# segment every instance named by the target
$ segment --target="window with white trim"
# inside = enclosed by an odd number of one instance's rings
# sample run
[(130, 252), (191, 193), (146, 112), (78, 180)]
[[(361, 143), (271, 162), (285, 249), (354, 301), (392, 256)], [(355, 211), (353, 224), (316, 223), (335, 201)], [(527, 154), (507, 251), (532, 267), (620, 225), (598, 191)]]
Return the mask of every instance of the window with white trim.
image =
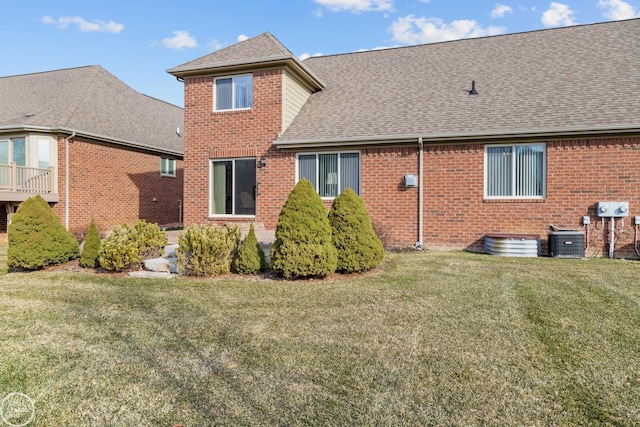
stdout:
[(297, 180), (305, 178), (309, 180), (322, 198), (332, 198), (336, 197), (347, 188), (352, 188), (359, 196), (360, 192), (360, 152), (342, 152), (336, 153), (297, 154)]
[(546, 144), (542, 143), (532, 144), (513, 144), (485, 145), (485, 198), (545, 198), (546, 174)]
[(214, 85), (215, 111), (220, 111), (242, 109), (248, 109), (252, 108), (252, 86), (253, 74), (228, 77), (215, 78)]
[(210, 212), (211, 216), (224, 215), (254, 216), (256, 212), (256, 196), (257, 192), (256, 177), (256, 158), (238, 158), (240, 159), (216, 160), (211, 160), (210, 183)]
[(176, 161), (175, 159), (165, 158), (161, 158), (161, 175), (175, 177), (176, 175), (175, 163)]

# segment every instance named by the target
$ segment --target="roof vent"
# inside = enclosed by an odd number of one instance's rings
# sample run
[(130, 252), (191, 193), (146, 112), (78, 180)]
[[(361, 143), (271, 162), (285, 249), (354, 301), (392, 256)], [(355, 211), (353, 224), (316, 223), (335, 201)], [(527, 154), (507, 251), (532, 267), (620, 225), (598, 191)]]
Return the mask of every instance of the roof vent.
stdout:
[(469, 95), (475, 95), (479, 94), (475, 87), (475, 80), (472, 81), (472, 86), (471, 90), (467, 91), (469, 92)]
[(27, 118), (35, 116), (35, 113), (29, 112), (27, 113), (26, 114), (25, 112), (24, 117)]

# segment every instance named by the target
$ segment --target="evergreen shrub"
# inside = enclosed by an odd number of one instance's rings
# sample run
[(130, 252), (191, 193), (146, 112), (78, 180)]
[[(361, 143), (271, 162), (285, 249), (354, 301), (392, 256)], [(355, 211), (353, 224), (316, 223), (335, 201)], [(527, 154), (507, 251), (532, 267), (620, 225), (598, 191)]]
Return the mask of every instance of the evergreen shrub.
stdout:
[(141, 267), (143, 260), (153, 258), (159, 256), (167, 242), (167, 237), (157, 224), (147, 223), (143, 220), (138, 220), (134, 226), (130, 227), (126, 224), (115, 227), (107, 237), (102, 242), (99, 253), (99, 259), (100, 265), (103, 269), (113, 271), (123, 271)]
[(78, 241), (62, 226), (60, 221), (49, 205), (41, 196), (37, 195), (24, 201), (13, 216), (8, 229), (8, 239), (9, 243), (7, 255), (7, 262), (9, 269), (14, 271), (25, 270), (36, 270), (51, 265), (61, 264), (77, 257), (79, 250)]
[(276, 239), (271, 250), (271, 267), (274, 272), (288, 278), (324, 277), (334, 272), (337, 264), (336, 251), (331, 242), (331, 229), (327, 216), (327, 210), (318, 194), (308, 180), (302, 179), (296, 185), (290, 194), (279, 215), (275, 235)]
[(99, 266), (100, 236), (94, 220), (92, 218), (88, 231), (84, 240), (83, 248), (80, 259), (80, 266), (88, 268), (94, 268)]
[(368, 212), (362, 200), (352, 189), (348, 188), (335, 198), (328, 215), (332, 230), (332, 242), (337, 251), (337, 271), (346, 273), (366, 271), (376, 267), (381, 263), (384, 256), (384, 249), (383, 244), (374, 231)]
[(219, 227), (215, 225), (192, 225), (179, 235), (179, 245), (176, 251), (178, 269), (180, 273), (191, 276), (205, 277), (229, 273), (231, 268), (232, 260), (236, 253), (240, 239), (240, 232), (238, 227), (234, 225)]
[(257, 240), (253, 223), (252, 222), (249, 232), (239, 247), (237, 256), (234, 262), (235, 271), (241, 274), (259, 274), (266, 266), (265, 255), (263, 250)]

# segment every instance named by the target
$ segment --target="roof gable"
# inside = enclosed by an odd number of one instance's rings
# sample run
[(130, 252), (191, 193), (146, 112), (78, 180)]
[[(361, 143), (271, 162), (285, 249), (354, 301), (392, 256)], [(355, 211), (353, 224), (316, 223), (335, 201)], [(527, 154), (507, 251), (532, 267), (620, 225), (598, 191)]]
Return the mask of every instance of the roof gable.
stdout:
[(257, 36), (227, 47), (168, 70), (169, 73), (175, 74), (187, 71), (214, 69), (222, 66), (236, 64), (256, 63), (266, 61), (278, 60), (295, 57), (294, 55), (272, 35), (267, 32)]
[(227, 74), (253, 71), (266, 68), (281, 67), (287, 69), (312, 91), (321, 90), (324, 84), (316, 75), (299, 60), (278, 40), (271, 34), (267, 32), (257, 36), (227, 47), (168, 70), (166, 72), (181, 78), (198, 75), (209, 74)]
[(46, 131), (74, 131), (79, 134), (109, 141), (180, 154), (183, 152), (182, 138), (175, 131), (183, 126), (183, 112), (181, 108), (139, 93), (99, 66), (84, 67), (0, 78), (0, 97), (4, 100), (0, 105), (0, 130), (21, 129), (36, 129)]

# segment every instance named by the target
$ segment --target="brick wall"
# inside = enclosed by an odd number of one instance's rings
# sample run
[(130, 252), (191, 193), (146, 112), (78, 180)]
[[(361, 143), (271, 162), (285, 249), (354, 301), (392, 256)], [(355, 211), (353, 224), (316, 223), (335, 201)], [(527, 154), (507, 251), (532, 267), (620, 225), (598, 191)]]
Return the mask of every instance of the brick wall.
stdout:
[[(100, 229), (106, 230), (123, 223), (133, 224), (138, 218), (163, 225), (179, 222), (179, 200), (183, 200), (182, 187), (182, 178), (183, 168), (182, 161), (176, 160), (176, 177), (161, 177), (160, 172), (160, 156), (100, 143), (80, 138), (73, 138), (69, 144), (69, 214), (69, 229), (86, 228), (93, 217)], [(60, 217), (63, 224), (65, 220), (65, 139), (60, 137), (58, 143), (58, 179), (59, 202), (54, 207), (54, 212)]]
[(623, 229), (621, 220), (616, 220), (616, 256), (637, 258), (633, 245), (633, 216), (640, 215), (640, 138), (631, 138), (548, 141), (547, 146), (547, 197), (543, 200), (484, 200), (484, 145), (446, 145), (425, 147), (425, 225), (424, 242), (427, 247), (439, 249), (459, 249), (482, 250), (484, 234), (491, 232), (531, 233), (540, 235), (544, 244), (543, 253), (546, 253), (546, 240), (550, 224), (563, 228), (582, 229), (582, 217), (589, 214), (592, 223), (589, 227), (589, 254), (608, 256), (608, 221), (603, 232), (596, 210), (597, 201), (629, 201), (631, 217), (625, 219)]
[(274, 69), (253, 72), (253, 108), (248, 110), (213, 112), (213, 77), (203, 77), (185, 78), (185, 150), (184, 154), (185, 180), (185, 206), (184, 217), (185, 225), (211, 223), (222, 224), (239, 220), (233, 217), (209, 218), (209, 177), (210, 159), (225, 159), (243, 157), (253, 157), (257, 160), (264, 156), (268, 162), (266, 167), (257, 169), (258, 193), (256, 204), (256, 217), (244, 221), (253, 220), (264, 223), (267, 228), (275, 228), (278, 214), (295, 182), (295, 154), (278, 152), (271, 143), (282, 130), (282, 69)]

